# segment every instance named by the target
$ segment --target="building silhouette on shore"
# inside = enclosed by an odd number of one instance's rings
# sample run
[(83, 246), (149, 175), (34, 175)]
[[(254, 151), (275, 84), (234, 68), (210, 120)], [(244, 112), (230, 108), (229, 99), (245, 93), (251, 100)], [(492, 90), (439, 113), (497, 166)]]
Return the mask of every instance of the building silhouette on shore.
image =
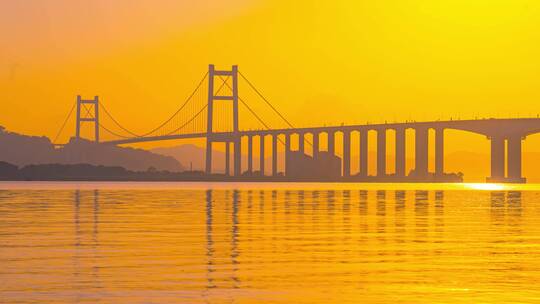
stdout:
[(341, 162), (341, 158), (326, 151), (319, 152), (315, 157), (311, 156), (300, 151), (290, 151), (286, 159), (286, 167), (287, 177), (291, 178), (312, 179), (335, 179), (340, 177), (342, 169)]

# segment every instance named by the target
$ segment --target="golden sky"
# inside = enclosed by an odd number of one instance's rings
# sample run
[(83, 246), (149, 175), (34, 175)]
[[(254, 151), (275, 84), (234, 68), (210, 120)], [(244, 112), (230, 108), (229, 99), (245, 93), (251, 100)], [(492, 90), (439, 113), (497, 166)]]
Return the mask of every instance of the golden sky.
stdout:
[[(315, 1), (213, 0), (197, 1), (149, 0), (127, 1), (29, 0), (25, 1), (1, 1), (0, 6), (0, 123), (10, 130), (28, 134), (54, 136), (78, 94), (90, 97), (98, 94), (118, 120), (135, 131), (143, 132), (163, 121), (180, 105), (212, 62), (223, 69), (235, 63), (296, 126), (402, 120), (424, 120), (450, 118), (537, 116), (540, 111), (540, 2), (535, 0), (365, 1)], [(477, 149), (487, 153), (488, 142), (482, 136), (458, 133), (448, 138), (447, 150)], [(540, 151), (540, 138), (533, 137), (525, 142), (525, 151)], [(64, 141), (74, 127), (69, 125)]]

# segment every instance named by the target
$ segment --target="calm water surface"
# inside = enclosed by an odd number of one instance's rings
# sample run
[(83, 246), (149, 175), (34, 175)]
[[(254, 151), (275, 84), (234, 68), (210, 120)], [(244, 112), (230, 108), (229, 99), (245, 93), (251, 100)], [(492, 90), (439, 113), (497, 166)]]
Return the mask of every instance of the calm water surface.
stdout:
[(540, 186), (511, 187), (474, 185), (306, 184), (284, 184), (78, 183), (0, 183), (0, 303), (73, 303), (77, 302), (130, 303), (275, 303), (540, 303)]

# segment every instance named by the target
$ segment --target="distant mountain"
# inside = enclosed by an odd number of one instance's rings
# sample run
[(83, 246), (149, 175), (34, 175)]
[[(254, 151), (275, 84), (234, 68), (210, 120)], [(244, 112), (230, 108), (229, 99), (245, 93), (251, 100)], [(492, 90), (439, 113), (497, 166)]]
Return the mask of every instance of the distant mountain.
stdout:
[(145, 171), (152, 167), (157, 170), (178, 171), (184, 171), (184, 168), (179, 161), (172, 157), (157, 154), (146, 150), (109, 145), (99, 144), (84, 140), (76, 140), (72, 138), (69, 143), (58, 151), (60, 163), (69, 164), (83, 163), (92, 165), (115, 166), (119, 166), (132, 171)]
[[(206, 151), (205, 149), (192, 144), (187, 144), (171, 147), (155, 148), (151, 150), (152, 152), (163, 155), (173, 157), (182, 163), (188, 170), (192, 166), (193, 170), (199, 170), (203, 171), (205, 168), (205, 155)], [(217, 173), (221, 173), (225, 171), (225, 153), (221, 151), (213, 150), (213, 172)], [(265, 172), (271, 172), (271, 156), (267, 156), (265, 159)], [(259, 162), (259, 157), (255, 154), (253, 158), (253, 162), (254, 170), (258, 170)], [(242, 155), (242, 170), (245, 171), (247, 166), (247, 155)], [(282, 153), (279, 153), (279, 157), (282, 158)], [(232, 154), (231, 156), (231, 162), (232, 160)]]
[(0, 127), (0, 161), (5, 161), (20, 166), (35, 164), (77, 164), (84, 163), (93, 165), (114, 166), (119, 166), (129, 170), (138, 171), (145, 171), (152, 167), (157, 170), (180, 171), (184, 170), (183, 166), (174, 158), (150, 152), (146, 150), (120, 147), (110, 145), (98, 144), (83, 139), (75, 140), (73, 137), (68, 144), (61, 148), (55, 148), (47, 137), (43, 137), (27, 136), (7, 131)]
[[(187, 170), (193, 169), (194, 170), (205, 170), (205, 149), (191, 144), (186, 144), (172, 147), (156, 148), (150, 150), (151, 152), (162, 155), (172, 157), (181, 162), (185, 166)], [(217, 151), (213, 150), (213, 159), (215, 166), (215, 172), (224, 172), (225, 165), (225, 152)]]

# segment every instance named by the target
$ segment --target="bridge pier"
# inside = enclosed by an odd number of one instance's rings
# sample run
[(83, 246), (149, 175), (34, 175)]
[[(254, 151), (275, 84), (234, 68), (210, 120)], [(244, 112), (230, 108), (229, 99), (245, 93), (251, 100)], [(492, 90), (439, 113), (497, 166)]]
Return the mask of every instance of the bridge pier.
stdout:
[(419, 178), (428, 178), (428, 128), (422, 127), (415, 129), (415, 176)]
[(351, 146), (350, 131), (344, 131), (343, 134), (343, 176), (346, 177), (350, 177), (351, 169)]
[(248, 148), (247, 146), (248, 152), (248, 156), (247, 162), (248, 170), (247, 170), (249, 175), (251, 175), (253, 172), (253, 139), (251, 135), (248, 135)]
[(277, 149), (278, 145), (278, 136), (277, 134), (273, 134), (272, 137), (272, 176), (274, 176), (274, 177), (278, 175), (278, 153)]
[[(490, 138), (491, 142), (491, 176), (487, 178), (487, 182), (496, 182), (526, 183), (526, 179), (522, 175), (522, 136), (518, 134), (516, 135), (511, 135), (507, 137), (499, 136), (493, 136)], [(506, 175), (505, 172), (505, 158), (507, 158), (506, 171)], [(505, 139), (506, 141), (506, 148), (505, 145)]]
[(208, 138), (207, 136), (205, 159), (206, 164), (205, 165), (205, 172), (207, 175), (211, 174), (212, 164), (212, 141), (209, 136)]
[(328, 131), (327, 136), (327, 148), (330, 155), (335, 155), (335, 140), (334, 131)]
[(397, 128), (395, 131), (395, 173), (397, 177), (405, 177), (406, 173), (406, 137), (406, 133), (404, 128)]
[(503, 182), (505, 175), (505, 139), (501, 136), (493, 136), (490, 138), (491, 142), (491, 176), (486, 180), (489, 182)]
[(435, 131), (435, 175), (438, 176), (443, 176), (444, 174), (444, 128), (436, 128)]
[(377, 130), (377, 175), (378, 177), (382, 177), (386, 175), (386, 129), (379, 129), (381, 130)]
[(299, 133), (298, 140), (299, 149), (298, 149), (300, 153), (305, 153), (304, 150), (305, 146), (304, 145), (304, 133)]
[(259, 152), (260, 160), (260, 175), (263, 176), (265, 175), (265, 138), (264, 134), (259, 136), (260, 140), (260, 154)]
[(288, 162), (290, 161), (290, 155), (291, 149), (290, 140), (291, 142), (290, 136), (291, 138), (290, 133), (286, 133), (285, 136), (285, 173), (286, 177), (288, 174), (287, 170), (288, 166)]
[(526, 179), (522, 177), (522, 139), (520, 135), (515, 135), (508, 138), (507, 150), (508, 156), (507, 172), (508, 171), (507, 181), (512, 182), (519, 182), (524, 183)]
[(241, 142), (240, 137), (239, 137), (235, 139), (234, 144), (234, 175), (237, 176), (241, 176)]
[(319, 133), (315, 132), (313, 134), (313, 157), (314, 159), (318, 158), (319, 150)]
[(363, 177), (367, 177), (368, 175), (368, 131), (359, 131), (360, 140), (359, 141), (359, 155), (359, 176)]
[(229, 176), (230, 174), (230, 142), (226, 141), (225, 144), (225, 175)]

